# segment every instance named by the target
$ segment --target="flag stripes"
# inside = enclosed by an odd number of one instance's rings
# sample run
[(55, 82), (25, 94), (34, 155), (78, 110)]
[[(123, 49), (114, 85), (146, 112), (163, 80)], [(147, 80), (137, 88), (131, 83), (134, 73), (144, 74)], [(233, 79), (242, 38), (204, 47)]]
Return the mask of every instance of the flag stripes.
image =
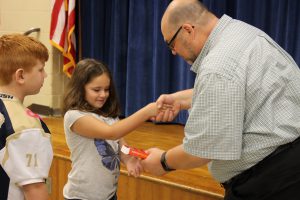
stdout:
[(76, 48), (75, 25), (75, 0), (52, 0), (52, 9), (50, 33), (50, 43), (56, 48), (61, 51), (64, 58), (63, 61), (63, 70), (65, 74), (69, 77), (71, 76), (75, 66), (76, 54)]

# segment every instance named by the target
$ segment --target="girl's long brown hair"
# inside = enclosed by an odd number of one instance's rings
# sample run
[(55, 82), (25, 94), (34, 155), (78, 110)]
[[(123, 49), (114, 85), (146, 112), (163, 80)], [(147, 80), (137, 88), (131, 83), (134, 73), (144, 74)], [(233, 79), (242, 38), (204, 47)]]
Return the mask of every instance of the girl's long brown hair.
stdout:
[[(120, 115), (120, 107), (113, 80), (109, 68), (103, 63), (94, 59), (84, 59), (78, 62), (74, 70), (69, 83), (68, 83), (66, 91), (64, 97), (62, 109), (63, 116), (68, 110), (79, 110), (84, 111), (91, 112), (107, 117), (116, 117)], [(96, 77), (97, 77), (103, 74), (107, 74), (110, 80), (109, 96), (107, 100), (103, 106), (99, 109), (97, 109), (88, 104), (88, 103), (85, 99), (85, 85), (92, 81)]]

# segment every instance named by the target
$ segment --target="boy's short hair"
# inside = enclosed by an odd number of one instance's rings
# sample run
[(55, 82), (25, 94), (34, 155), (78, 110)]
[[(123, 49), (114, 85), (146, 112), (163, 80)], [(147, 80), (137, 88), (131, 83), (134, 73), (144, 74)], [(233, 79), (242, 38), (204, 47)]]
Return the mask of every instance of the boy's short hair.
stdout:
[(0, 80), (0, 85), (5, 85), (11, 83), (13, 73), (15, 73), (17, 69), (22, 68), (27, 71), (30, 71), (32, 67), (36, 65), (37, 60), (40, 60), (41, 62), (45, 62), (49, 59), (49, 54), (47, 48), (39, 41), (31, 37), (20, 34), (7, 34), (9, 35), (4, 35), (0, 37), (0, 75), (1, 73)]

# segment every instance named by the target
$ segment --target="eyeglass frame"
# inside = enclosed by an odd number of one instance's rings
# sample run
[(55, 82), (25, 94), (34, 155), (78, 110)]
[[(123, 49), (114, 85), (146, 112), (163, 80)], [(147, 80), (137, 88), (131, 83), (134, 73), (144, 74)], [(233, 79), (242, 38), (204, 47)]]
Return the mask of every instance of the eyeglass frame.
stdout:
[(178, 34), (182, 28), (182, 26), (180, 26), (176, 32), (170, 40), (168, 43), (166, 40), (166, 43), (170, 50), (173, 50), (174, 48), (174, 44), (172, 47), (172, 44), (176, 38)]
[[(184, 25), (180, 26), (176, 32), (170, 40), (168, 43), (166, 40), (166, 43), (170, 50), (173, 51), (174, 49), (174, 44), (172, 47), (172, 44), (176, 38), (180, 31), (183, 27), (183, 26)], [(194, 26), (192, 25), (193, 30), (194, 28)]]

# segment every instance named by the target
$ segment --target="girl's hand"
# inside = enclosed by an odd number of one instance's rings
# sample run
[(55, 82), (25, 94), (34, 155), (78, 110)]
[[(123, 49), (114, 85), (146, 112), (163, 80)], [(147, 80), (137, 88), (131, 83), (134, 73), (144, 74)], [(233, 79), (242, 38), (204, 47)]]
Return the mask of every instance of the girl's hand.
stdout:
[(129, 177), (130, 176), (134, 176), (136, 178), (140, 176), (143, 171), (144, 171), (139, 159), (135, 157), (131, 157), (131, 159), (130, 157), (126, 163), (126, 165)]

